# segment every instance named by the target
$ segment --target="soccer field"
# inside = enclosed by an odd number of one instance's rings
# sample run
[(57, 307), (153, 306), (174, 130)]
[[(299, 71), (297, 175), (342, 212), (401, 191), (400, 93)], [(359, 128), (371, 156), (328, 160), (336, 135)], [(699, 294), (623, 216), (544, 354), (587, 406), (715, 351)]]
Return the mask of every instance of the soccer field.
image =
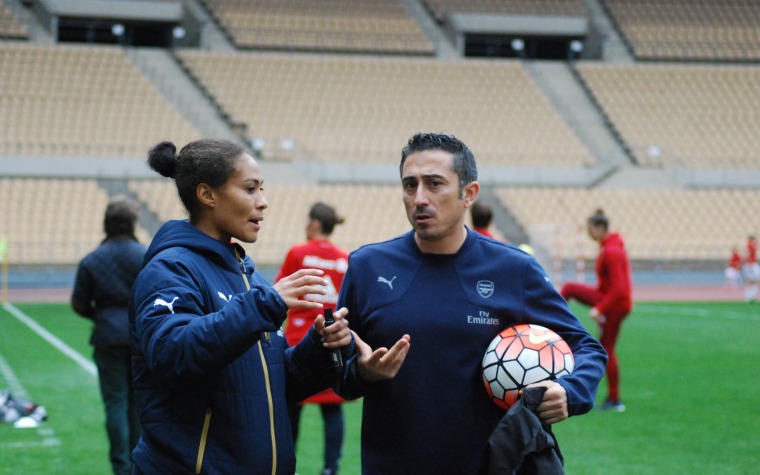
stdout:
[[(760, 459), (760, 438), (755, 427), (760, 420), (760, 384), (757, 380), (760, 349), (755, 340), (760, 333), (760, 307), (743, 303), (639, 303), (624, 324), (618, 347), (622, 377), (622, 395), (628, 411), (621, 413), (595, 412), (555, 425), (568, 474), (691, 474), (695, 473), (754, 474)], [(102, 408), (88, 342), (91, 323), (73, 314), (67, 304), (9, 304), (0, 309), (0, 387), (45, 406), (50, 420), (38, 428), (18, 430), (7, 424), (0, 424), (0, 474), (105, 474), (110, 472)], [(322, 420), (316, 407), (308, 406), (304, 412), (298, 450), (298, 472), (302, 475), (315, 475), (322, 467)], [(345, 405), (347, 430), (341, 474), (359, 474), (359, 445), (361, 401)], [(587, 324), (586, 309), (572, 305), (573, 310)], [(603, 381), (600, 398), (606, 393)]]

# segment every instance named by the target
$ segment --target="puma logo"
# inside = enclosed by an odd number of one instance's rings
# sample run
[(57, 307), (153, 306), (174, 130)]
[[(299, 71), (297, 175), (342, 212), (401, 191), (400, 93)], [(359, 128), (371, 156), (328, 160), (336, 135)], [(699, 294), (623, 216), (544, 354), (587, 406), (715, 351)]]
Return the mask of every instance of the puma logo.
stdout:
[(232, 295), (226, 296), (222, 293), (223, 292), (218, 291), (218, 296), (227, 302), (229, 302), (231, 299)]
[(173, 306), (174, 302), (179, 298), (175, 296), (171, 302), (167, 302), (164, 300), (160, 298), (156, 299), (154, 303), (154, 306), (160, 305), (168, 308), (173, 315), (174, 313)]
[(387, 279), (381, 276), (378, 276), (377, 281), (378, 282), (384, 283), (388, 285), (390, 289), (393, 289), (393, 282), (397, 276), (392, 276), (394, 277), (390, 280), (387, 280)]
[(529, 336), (529, 340), (531, 344), (537, 345), (541, 343), (545, 342), (553, 338), (553, 335), (549, 333), (538, 335), (530, 331)]

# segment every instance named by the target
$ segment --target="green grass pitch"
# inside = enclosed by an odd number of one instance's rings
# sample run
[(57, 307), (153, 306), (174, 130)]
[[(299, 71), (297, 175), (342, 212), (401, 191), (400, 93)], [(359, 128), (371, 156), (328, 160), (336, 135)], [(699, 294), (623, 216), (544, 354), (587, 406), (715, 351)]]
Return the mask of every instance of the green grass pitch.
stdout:
[[(760, 416), (758, 369), (760, 362), (760, 306), (741, 303), (642, 303), (638, 303), (624, 324), (618, 346), (622, 377), (621, 392), (628, 411), (621, 413), (592, 412), (554, 426), (564, 457), (568, 475), (607, 474), (688, 474), (697, 473), (754, 474), (760, 459), (760, 438), (756, 429)], [(29, 398), (47, 407), (49, 422), (35, 429), (15, 429), (7, 424), (0, 424), (0, 474), (103, 474), (110, 473), (102, 407), (95, 377), (3, 308), (0, 312), (0, 389), (23, 390)], [(16, 304), (17, 308), (86, 359), (92, 359), (88, 343), (90, 322), (74, 315), (67, 304)], [(318, 408), (308, 405), (303, 414), (298, 449), (298, 474), (315, 475), (322, 469), (322, 423)], [(347, 431), (341, 468), (344, 475), (360, 473), (359, 449), (361, 401), (345, 404)], [(594, 334), (584, 307), (572, 305), (575, 312)], [(606, 395), (605, 381), (599, 390), (599, 400)]]

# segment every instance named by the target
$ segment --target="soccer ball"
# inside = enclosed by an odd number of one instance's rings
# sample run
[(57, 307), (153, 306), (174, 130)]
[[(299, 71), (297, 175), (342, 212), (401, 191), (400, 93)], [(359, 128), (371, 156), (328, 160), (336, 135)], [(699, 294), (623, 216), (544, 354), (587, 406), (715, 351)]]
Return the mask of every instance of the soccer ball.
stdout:
[(570, 346), (557, 334), (548, 328), (534, 324), (518, 324), (502, 331), (491, 341), (485, 353), (482, 363), (482, 377), (488, 394), (493, 402), (504, 409), (509, 409), (518, 399), (520, 390), (530, 384), (546, 380), (555, 380), (573, 371), (574, 359)]

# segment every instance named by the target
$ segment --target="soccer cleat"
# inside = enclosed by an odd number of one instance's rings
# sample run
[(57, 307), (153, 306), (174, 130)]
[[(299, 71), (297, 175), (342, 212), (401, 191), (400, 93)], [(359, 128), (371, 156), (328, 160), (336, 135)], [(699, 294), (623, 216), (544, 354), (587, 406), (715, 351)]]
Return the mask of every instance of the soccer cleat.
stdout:
[(616, 401), (606, 400), (604, 403), (597, 407), (597, 409), (612, 412), (624, 412), (626, 408), (624, 404), (620, 401)]

